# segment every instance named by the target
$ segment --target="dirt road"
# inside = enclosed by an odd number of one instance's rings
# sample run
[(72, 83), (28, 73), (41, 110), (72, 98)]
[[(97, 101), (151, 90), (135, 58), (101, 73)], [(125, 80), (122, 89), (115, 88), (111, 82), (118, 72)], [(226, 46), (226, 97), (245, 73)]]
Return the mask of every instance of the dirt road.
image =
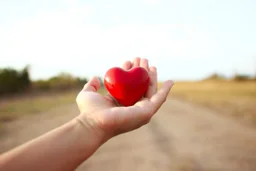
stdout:
[[(194, 171), (225, 171), (252, 171), (256, 170), (256, 130), (246, 126), (237, 123), (220, 115), (213, 110), (175, 99), (169, 99), (152, 120), (149, 124), (137, 130), (117, 137), (107, 142), (87, 161), (80, 166), (77, 170), (98, 171), (106, 170), (117, 171), (157, 170)], [(75, 103), (64, 107), (60, 107), (43, 114), (39, 114), (18, 120), (5, 125), (5, 129), (0, 133), (5, 135), (0, 137), (0, 153), (5, 151), (42, 134), (47, 131), (56, 127), (75, 117), (78, 112)]]

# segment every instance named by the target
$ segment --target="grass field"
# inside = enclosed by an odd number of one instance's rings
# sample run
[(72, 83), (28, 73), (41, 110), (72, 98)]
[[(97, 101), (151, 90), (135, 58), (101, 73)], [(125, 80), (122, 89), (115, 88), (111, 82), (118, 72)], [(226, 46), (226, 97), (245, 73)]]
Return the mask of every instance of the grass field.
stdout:
[[(77, 96), (80, 90), (72, 90), (65, 92), (41, 93), (41, 95), (32, 96), (30, 95), (22, 97), (15, 98), (10, 100), (4, 100), (0, 101), (0, 123), (3, 122), (7, 122), (22, 116), (44, 112), (49, 110), (57, 106), (73, 103), (75, 103), (76, 96)], [(102, 88), (98, 92), (105, 94), (106, 90)]]
[(213, 108), (220, 111), (223, 114), (234, 116), (244, 121), (247, 121), (256, 125), (256, 82), (249, 81), (247, 82), (222, 81), (221, 81), (203, 81), (199, 82), (176, 82), (172, 90), (171, 95), (175, 97), (181, 98), (189, 101)]
[[(183, 99), (199, 104), (213, 108), (220, 111), (220, 113), (237, 117), (241, 120), (248, 121), (256, 125), (256, 82), (242, 82), (220, 81), (203, 81), (201, 82), (176, 82), (172, 90), (171, 95), (175, 97)], [(10, 121), (18, 117), (30, 114), (38, 113), (46, 111), (54, 107), (59, 105), (63, 105), (75, 102), (75, 99), (79, 90), (72, 90), (72, 91), (61, 93), (46, 93), (46, 94), (33, 97), (17, 98), (17, 99), (0, 102), (0, 122)], [(103, 89), (100, 91), (105, 93)]]
[(62, 105), (68, 104), (76, 101), (75, 100), (78, 90), (73, 90), (71, 91), (65, 92), (59, 93), (61, 92), (55, 93), (45, 93), (40, 95), (32, 96), (28, 95), (27, 97), (20, 97), (15, 99), (7, 100), (3, 100), (0, 104), (0, 122), (5, 122), (10, 121), (18, 117), (24, 116), (25, 115), (43, 112), (55, 107), (61, 104)]

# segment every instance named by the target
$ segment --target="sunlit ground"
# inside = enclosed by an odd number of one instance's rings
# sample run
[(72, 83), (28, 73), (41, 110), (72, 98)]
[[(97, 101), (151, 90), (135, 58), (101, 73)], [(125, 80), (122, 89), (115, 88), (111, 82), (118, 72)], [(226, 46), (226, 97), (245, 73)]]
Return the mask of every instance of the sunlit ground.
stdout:
[(256, 125), (256, 82), (250, 81), (234, 82), (236, 81), (204, 81), (200, 82), (176, 82), (170, 94), (170, 96), (176, 97), (191, 101), (191, 102), (199, 104), (210, 107), (219, 111), (223, 114), (228, 115), (234, 116), (239, 119), (245, 121), (249, 122)]

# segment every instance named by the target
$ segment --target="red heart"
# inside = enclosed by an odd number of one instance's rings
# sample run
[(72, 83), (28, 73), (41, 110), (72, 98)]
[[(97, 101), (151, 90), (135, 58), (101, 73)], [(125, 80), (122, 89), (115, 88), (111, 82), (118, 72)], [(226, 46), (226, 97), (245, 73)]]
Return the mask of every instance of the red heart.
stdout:
[(104, 79), (104, 83), (106, 88), (111, 95), (121, 104), (125, 106), (130, 106), (134, 104), (143, 97), (147, 90), (149, 85), (149, 77), (148, 73), (144, 68), (140, 67), (135, 67), (129, 70), (124, 70), (121, 68), (117, 67), (113, 67), (106, 72)]

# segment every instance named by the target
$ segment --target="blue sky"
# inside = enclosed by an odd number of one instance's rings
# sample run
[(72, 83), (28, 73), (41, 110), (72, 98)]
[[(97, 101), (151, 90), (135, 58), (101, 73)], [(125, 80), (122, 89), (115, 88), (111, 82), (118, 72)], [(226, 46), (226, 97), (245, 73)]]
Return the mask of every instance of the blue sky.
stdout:
[(136, 0), (125, 1), (111, 0), (106, 1), (100, 0), (89, 1), (67, 0), (46, 0), (42, 1), (32, 0), (2, 0), (0, 4), (0, 67), (11, 67), (22, 68), (27, 64), (31, 64), (32, 79), (46, 78), (63, 71), (71, 73), (75, 75), (89, 77), (96, 75), (103, 77), (107, 69), (120, 65), (126, 60), (130, 60), (137, 56), (149, 58), (150, 63), (158, 68), (159, 80), (172, 79), (176, 80), (187, 79), (191, 80), (202, 78), (214, 72), (230, 76), (236, 72), (247, 74), (252, 74), (256, 72), (256, 1), (252, 0)]

